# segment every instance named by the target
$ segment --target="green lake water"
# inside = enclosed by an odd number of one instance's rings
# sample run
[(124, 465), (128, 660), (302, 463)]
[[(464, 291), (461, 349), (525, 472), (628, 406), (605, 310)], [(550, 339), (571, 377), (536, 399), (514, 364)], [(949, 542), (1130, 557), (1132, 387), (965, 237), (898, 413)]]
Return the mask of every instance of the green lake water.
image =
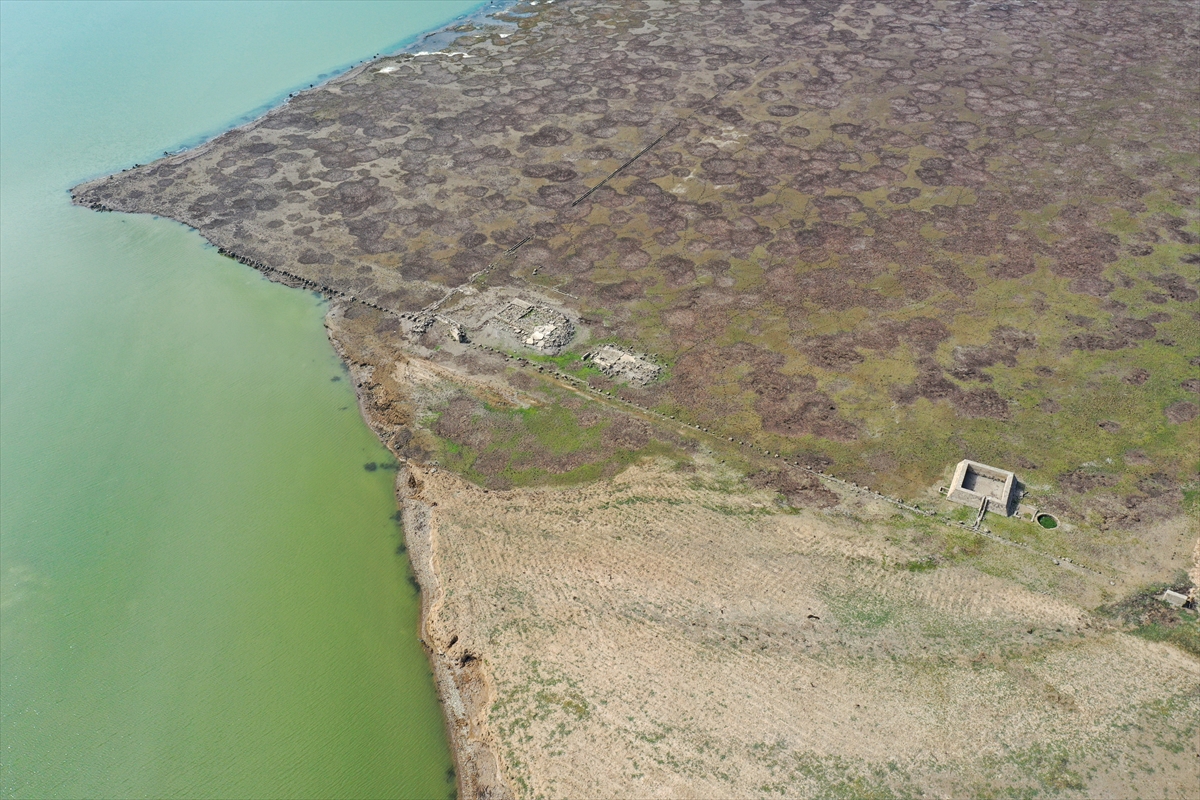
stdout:
[(215, 134), (297, 89), (474, 8), (471, 2), (264, 3), (0, 3), (0, 797), (445, 797), (453, 791), (448, 750), (428, 668), (417, 640), (417, 604), (393, 520), (392, 471), (363, 469), (388, 457), (359, 417), (349, 381), (323, 332), (324, 303), (310, 293), (284, 288), (217, 254), (198, 235), (169, 220), (90, 212), (69, 205), (69, 186)]

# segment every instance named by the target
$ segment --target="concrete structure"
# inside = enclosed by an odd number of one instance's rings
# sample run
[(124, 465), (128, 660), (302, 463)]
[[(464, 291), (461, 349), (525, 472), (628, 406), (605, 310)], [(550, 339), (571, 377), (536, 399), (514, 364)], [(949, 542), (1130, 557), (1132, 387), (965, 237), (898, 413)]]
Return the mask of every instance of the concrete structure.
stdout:
[(1013, 494), (1015, 475), (1011, 472), (965, 459), (957, 464), (946, 498), (954, 502), (978, 508), (980, 520), (988, 510), (1008, 516)]
[(1188, 596), (1171, 590), (1166, 590), (1161, 597), (1163, 601), (1173, 606), (1182, 607), (1188, 602)]

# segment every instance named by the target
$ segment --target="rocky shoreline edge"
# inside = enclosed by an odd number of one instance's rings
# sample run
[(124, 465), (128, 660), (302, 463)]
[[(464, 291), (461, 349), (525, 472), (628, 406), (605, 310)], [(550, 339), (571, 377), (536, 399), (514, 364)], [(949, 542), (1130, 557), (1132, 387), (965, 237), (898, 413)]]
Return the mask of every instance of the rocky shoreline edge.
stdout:
[[(420, 498), (420, 469), (389, 447), (392, 432), (372, 415), (363, 388), (370, 378), (370, 371), (351, 358), (328, 321), (345, 310), (337, 301), (353, 303), (357, 298), (231, 250), (202, 229), (196, 232), (216, 248), (219, 254), (256, 270), (268, 280), (287, 287), (312, 291), (332, 302), (323, 322), (329, 342), (352, 376), (360, 416), (381, 443), (401, 464), (396, 483), (397, 506), (402, 516), (404, 538), (414, 576), (421, 591), (420, 640), (432, 672), (453, 760), (459, 797), (486, 800), (506, 800), (515, 796), (503, 778), (486, 722), (488, 696), (479, 689), (486, 686), (486, 675), (476, 656), (457, 660), (448, 652), (453, 643), (440, 642), (431, 632), (432, 615), (441, 599), (441, 584), (436, 570), (432, 507)], [(98, 203), (86, 203), (73, 193), (72, 202), (95, 211), (108, 212), (115, 210)], [(375, 304), (366, 303), (381, 311)]]

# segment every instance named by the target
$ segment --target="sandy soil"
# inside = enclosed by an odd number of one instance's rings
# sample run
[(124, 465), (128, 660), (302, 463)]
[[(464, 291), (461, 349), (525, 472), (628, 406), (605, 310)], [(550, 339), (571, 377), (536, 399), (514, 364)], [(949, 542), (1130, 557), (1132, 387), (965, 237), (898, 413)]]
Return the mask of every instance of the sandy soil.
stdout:
[(1120, 633), (1064, 599), (1043, 595), (964, 566), (916, 572), (902, 568), (908, 554), (870, 525), (853, 525), (833, 514), (780, 512), (770, 494), (730, 488), (733, 477), (710, 465), (688, 473), (647, 462), (601, 484), (578, 489), (486, 492), (448, 473), (410, 465), (403, 476), (414, 559), (427, 559), (426, 643), (447, 665), (466, 665), (472, 693), (468, 741), (485, 742), (499, 758), (505, 784), (520, 797), (929, 796), (1071, 794), (1082, 796), (1190, 797), (1197, 777), (1196, 720), (1200, 718), (1200, 663), (1175, 649)]
[[(1122, 621), (1090, 611), (1187, 562), (1195, 523), (1184, 517), (1146, 528), (1132, 547), (1117, 539), (1091, 541), (1091, 569), (1049, 558), (1046, 541), (1024, 549), (905, 513), (869, 493), (825, 482), (820, 511), (789, 508), (773, 485), (761, 490), (697, 442), (685, 461), (646, 462), (582, 489), (488, 491), (420, 459), (407, 459), (398, 482), (410, 558), (424, 592), (422, 634), (443, 700), (464, 797), (611, 796), (986, 796), (992, 793), (1185, 797), (1196, 772), (1195, 721), (1200, 701), (1200, 662), (1176, 648), (1131, 636)], [(346, 351), (367, 418), (388, 443), (413, 422), (406, 413), (463, 391), (518, 408), (538, 404), (537, 390), (516, 391), (503, 381), (463, 374), (450, 359), (439, 362), (406, 355), (377, 367)], [(348, 320), (336, 308), (328, 320), (333, 341), (341, 343)]]

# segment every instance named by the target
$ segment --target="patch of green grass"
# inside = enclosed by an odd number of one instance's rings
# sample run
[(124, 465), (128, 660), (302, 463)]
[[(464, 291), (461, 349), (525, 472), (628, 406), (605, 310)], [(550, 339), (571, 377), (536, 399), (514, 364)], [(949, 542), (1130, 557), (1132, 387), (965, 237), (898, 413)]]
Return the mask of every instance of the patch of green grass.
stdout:
[(605, 470), (605, 464), (600, 462), (591, 462), (563, 472), (553, 472), (536, 467), (524, 469), (507, 469), (499, 474), (513, 486), (520, 487), (543, 486), (569, 486), (591, 482), (601, 478)]
[(544, 689), (535, 694), (535, 701), (540, 713), (547, 714), (560, 708), (575, 719), (581, 721), (590, 717), (591, 710), (586, 700), (577, 692), (569, 692), (565, 693)]
[(824, 598), (830, 611), (838, 624), (859, 635), (873, 633), (913, 618), (913, 610), (903, 606), (893, 598), (870, 592), (853, 592), (849, 593), (825, 593)]
[(656, 725), (653, 730), (649, 732), (639, 731), (634, 734), (634, 737), (649, 744), (657, 744), (665, 739), (673, 730), (672, 726), (664, 725)]
[(1087, 789), (1080, 765), (1083, 756), (1064, 745), (1039, 742), (1026, 748), (1009, 752), (1004, 755), (984, 758), (985, 769), (989, 772), (1006, 772), (1014, 767), (1026, 783), (1021, 785), (1010, 778), (1004, 782), (1008, 784), (1002, 788), (989, 784), (980, 784), (972, 787), (972, 796), (987, 798), (1034, 798), (1047, 795), (1056, 796), (1066, 792), (1074, 793)]
[(1194, 655), (1200, 656), (1200, 618), (1194, 610), (1174, 607), (1162, 601), (1160, 597), (1165, 590), (1170, 589), (1184, 593), (1190, 588), (1190, 581), (1185, 572), (1180, 571), (1171, 583), (1161, 582), (1144, 586), (1122, 600), (1099, 607), (1097, 613), (1124, 623), (1132, 634), (1151, 641), (1168, 643)]
[(968, 522), (973, 521), (978, 512), (968, 506), (958, 505), (953, 511), (948, 514), (949, 518), (956, 521)]
[(565, 406), (555, 404), (541, 408), (519, 409), (513, 413), (519, 417), (525, 428), (534, 438), (537, 444), (554, 455), (561, 455), (595, 447), (599, 444), (600, 436), (605, 424), (581, 427), (577, 415)]
[(1194, 485), (1183, 490), (1183, 501), (1182, 505), (1185, 512), (1193, 517), (1200, 515), (1200, 488)]
[(1175, 624), (1152, 622), (1138, 626), (1132, 630), (1133, 634), (1150, 641), (1170, 643), (1193, 655), (1200, 656), (1200, 622), (1197, 621), (1196, 616), (1185, 611), (1181, 615), (1181, 619)]
[(847, 613), (843, 614), (842, 619), (846, 622), (858, 628), (871, 629), (883, 628), (896, 619), (895, 609), (885, 602), (877, 598), (865, 599)]
[[(690, 461), (690, 456), (673, 445), (653, 438), (640, 447), (620, 446), (605, 436), (615, 417), (606, 409), (592, 402), (581, 407), (555, 401), (536, 408), (516, 409), (494, 408), (480, 402), (465, 426), (460, 419), (456, 427), (440, 427), (440, 412), (424, 420), (438, 443), (436, 454), (440, 464), (478, 484), (494, 488), (579, 485), (614, 475), (626, 467), (644, 458), (663, 456), (679, 465)], [(581, 413), (585, 408), (597, 413), (586, 425), (581, 422)]]
[(957, 561), (976, 557), (984, 551), (988, 543), (987, 539), (972, 531), (963, 529), (946, 528), (943, 537), (943, 548), (942, 557), (948, 560)]
[(539, 364), (552, 365), (563, 371), (570, 371), (581, 368), (589, 368), (598, 373), (598, 370), (588, 367), (589, 362), (583, 360), (581, 353), (570, 351), (553, 355), (529, 353), (511, 354), (517, 357), (524, 358), (529, 361)]
[(759, 508), (748, 508), (716, 504), (706, 503), (701, 506), (706, 509), (722, 515), (744, 519), (750, 519), (780, 513), (780, 509), (774, 509), (765, 507)]
[(920, 790), (899, 767), (892, 763), (885, 765), (872, 764), (861, 760), (818, 754), (812, 751), (788, 750), (782, 742), (753, 744), (750, 749), (769, 772), (771, 778), (759, 786), (759, 791), (768, 794), (790, 795), (799, 789), (801, 795), (842, 800), (897, 800), (923, 795)]
[(630, 496), (603, 503), (596, 507), (599, 509), (605, 509), (617, 507), (636, 505), (645, 503), (673, 505), (682, 505), (686, 502), (682, 499), (638, 496)]
[(492, 706), (491, 715), (499, 731), (511, 741), (519, 739), (527, 740), (532, 735), (527, 731), (541, 723), (550, 724), (549, 740), (564, 739), (574, 732), (576, 724), (589, 718), (591, 714), (591, 705), (578, 688), (577, 682), (558, 670), (535, 659), (528, 659), (519, 682), (500, 688), (499, 696)]

